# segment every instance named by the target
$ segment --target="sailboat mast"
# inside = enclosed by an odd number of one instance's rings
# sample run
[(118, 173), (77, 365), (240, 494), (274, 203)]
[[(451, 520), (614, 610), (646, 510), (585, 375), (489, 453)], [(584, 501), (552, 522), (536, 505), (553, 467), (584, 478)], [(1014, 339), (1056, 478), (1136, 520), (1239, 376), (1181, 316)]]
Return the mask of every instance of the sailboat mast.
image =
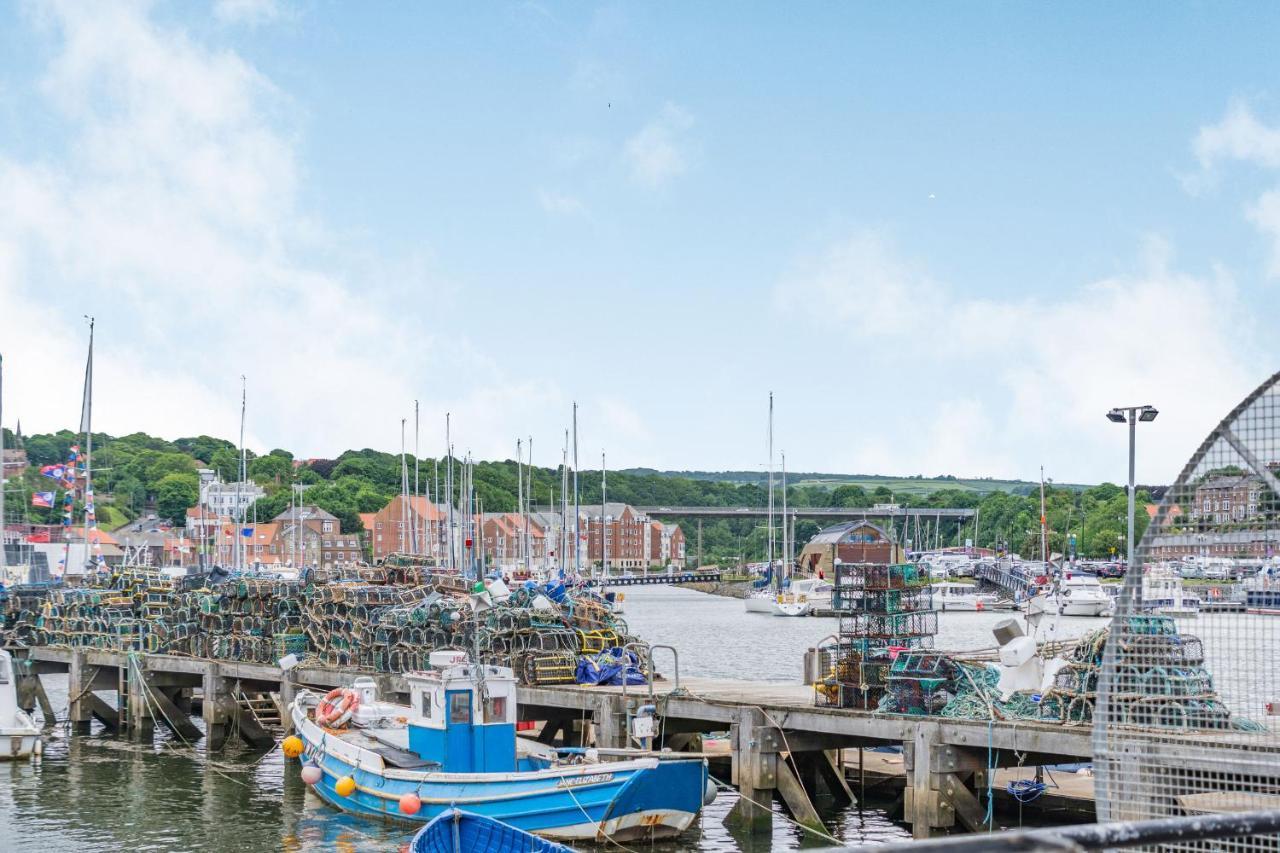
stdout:
[(1042, 560), (1048, 570), (1047, 529), (1047, 520), (1045, 500), (1045, 490), (1043, 466), (1041, 466), (1040, 473), (1040, 520), (1041, 532)]
[(246, 378), (242, 374), (242, 406), (239, 437), (240, 451), (240, 468), (236, 491), (237, 495), (236, 500), (237, 524), (235, 531), (235, 562), (238, 570), (244, 570), (244, 538), (243, 533), (244, 511), (241, 494), (242, 489), (247, 477), (247, 463), (244, 438), (245, 427), (247, 394), (246, 389)]
[(785, 451), (781, 451), (781, 479), (782, 501), (782, 557), (784, 570), (789, 572), (791, 567), (790, 555), (791, 555), (790, 541), (788, 537), (789, 525), (789, 518), (787, 504), (787, 483), (786, 472)]
[(602, 566), (603, 576), (607, 582), (609, 576), (608, 563), (608, 542), (610, 527), (610, 522), (607, 516), (607, 469), (605, 453), (602, 449), (602, 495), (601, 514)]
[[(416, 498), (420, 497), (419, 466), (419, 401), (415, 399), (414, 404), (414, 419), (415, 423), (414, 442), (414, 468), (413, 495), (416, 503)], [(412, 532), (412, 548), (414, 555), (420, 554), (419, 526), (422, 520), (415, 511)]]
[(406, 546), (410, 537), (408, 529), (408, 476), (405, 433), (406, 427), (406, 419), (402, 418), (401, 423), (401, 486), (399, 550), (402, 555), (408, 551)]
[[(523, 523), (524, 485), (523, 465), (522, 461), (523, 457), (522, 440), (517, 438), (517, 447), (516, 469), (517, 477), (517, 511), (520, 515)], [(517, 562), (524, 562), (524, 543), (523, 531), (517, 541)]]
[[(96, 534), (96, 510), (94, 504), (91, 476), (92, 466), (92, 433), (91, 429), (92, 411), (93, 352), (95, 319), (89, 316), (89, 348), (85, 374), (84, 395), (82, 409), (82, 430), (86, 436), (84, 469), (85, 477), (85, 517), (84, 521), (86, 552), (88, 557), (91, 521), (93, 530)], [(93, 544), (97, 567), (102, 568), (104, 562), (101, 555), (101, 543), (96, 541)]]
[(574, 400), (573, 407), (572, 425), (573, 433), (573, 501), (575, 517), (574, 522), (574, 559), (575, 575), (580, 576), (581, 572), (580, 548), (581, 544), (579, 503), (578, 474), (577, 404)]
[(455, 558), (455, 539), (453, 527), (454, 522), (453, 503), (452, 470), (452, 449), (450, 433), (450, 427), (451, 417), (450, 413), (446, 413), (446, 460), (445, 485), (447, 496), (448, 513), (446, 535), (446, 549), (448, 556), (448, 561), (451, 568), (457, 566)]
[[(773, 445), (773, 395), (770, 391), (769, 396), (768, 436), (768, 489), (767, 512), (767, 564), (769, 572), (774, 570), (774, 534), (773, 530), (774, 496)], [(781, 587), (775, 574), (774, 581), (776, 587)]]
[[(529, 436), (529, 464), (525, 465), (525, 476), (530, 479), (525, 485), (525, 575), (530, 574), (534, 567), (534, 535), (529, 528), (530, 518), (534, 501), (534, 437)], [(543, 561), (547, 556), (547, 534), (544, 529), (543, 536)]]

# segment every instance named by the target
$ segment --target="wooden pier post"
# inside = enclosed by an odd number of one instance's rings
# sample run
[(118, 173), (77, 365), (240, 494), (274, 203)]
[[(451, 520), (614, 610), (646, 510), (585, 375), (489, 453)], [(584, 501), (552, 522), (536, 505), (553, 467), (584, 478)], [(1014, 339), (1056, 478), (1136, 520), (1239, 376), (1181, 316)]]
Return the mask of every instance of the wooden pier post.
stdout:
[(69, 700), (68, 715), (69, 727), (73, 733), (85, 734), (89, 732), (92, 715), (92, 699), (96, 698), (90, 690), (92, 677), (86, 666), (86, 653), (82, 651), (75, 651), (70, 655), (68, 686), (68, 696)]
[(206, 747), (211, 751), (219, 751), (226, 742), (228, 720), (227, 705), (230, 701), (223, 679), (219, 674), (219, 664), (209, 661), (205, 665), (202, 675), (202, 715), (205, 726)]
[(146, 658), (130, 656), (126, 665), (127, 693), (127, 730), (131, 739), (146, 742), (153, 740), (155, 721), (153, 716), (151, 700), (147, 683), (148, 673), (146, 669)]
[(741, 708), (731, 731), (732, 783), (738, 788), (740, 797), (724, 821), (754, 835), (770, 835), (772, 831), (772, 793), (777, 784), (777, 746), (772, 742), (773, 730), (766, 727), (763, 712), (755, 708)]
[(912, 741), (904, 743), (904, 762), (906, 766), (908, 786), (904, 792), (904, 818), (913, 825), (913, 836), (919, 839), (931, 837), (939, 829), (949, 828), (959, 822), (969, 831), (986, 831), (986, 809), (972, 789), (975, 785), (984, 786), (987, 769), (987, 750), (942, 743), (938, 723), (917, 723)]
[(598, 699), (594, 713), (595, 745), (599, 748), (625, 748), (628, 744), (626, 709), (621, 695), (603, 694)]

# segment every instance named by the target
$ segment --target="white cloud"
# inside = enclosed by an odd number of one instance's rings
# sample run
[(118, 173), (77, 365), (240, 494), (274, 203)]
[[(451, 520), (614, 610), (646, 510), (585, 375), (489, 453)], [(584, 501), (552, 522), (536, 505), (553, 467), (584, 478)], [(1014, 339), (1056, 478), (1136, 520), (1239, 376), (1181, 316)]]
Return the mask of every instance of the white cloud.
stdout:
[(282, 9), (278, 0), (216, 0), (213, 9), (215, 17), (220, 21), (227, 24), (244, 24), (252, 27), (273, 22), (282, 16)]
[(634, 181), (649, 187), (658, 187), (686, 172), (690, 165), (692, 143), (688, 137), (694, 122), (693, 115), (676, 105), (668, 103), (657, 118), (650, 122), (628, 140), (624, 147), (624, 157)]
[(824, 415), (849, 425), (848, 447), (839, 470), (1035, 476), (1015, 464), (1043, 458), (1051, 476), (1089, 480), (1123, 477), (1124, 440), (1102, 416), (1112, 406), (1152, 403), (1164, 414), (1143, 433), (1138, 472), (1154, 481), (1170, 481), (1216, 420), (1265, 377), (1252, 368), (1252, 319), (1225, 272), (1201, 278), (1175, 270), (1169, 246), (1159, 239), (1148, 240), (1135, 269), (1052, 297), (1000, 300), (975, 298), (937, 281), (898, 256), (883, 232), (857, 231), (824, 251), (779, 283), (774, 295), (780, 306), (838, 344), (830, 359), (848, 366), (849, 394), (834, 395)]
[[(0, 337), (6, 359), (6, 419), (21, 417), (28, 432), (75, 424), (85, 342), (81, 314), (98, 315), (95, 426), (110, 433), (142, 429), (157, 435), (235, 434), (240, 374), (248, 375), (251, 431), (262, 446), (287, 446), (307, 455), (333, 453), (349, 446), (398, 446), (398, 420), (424, 388), (424, 424), (442, 423), (446, 409), (459, 413), (467, 443), (479, 451), (497, 450), (514, 424), (562, 401), (554, 385), (516, 380), (457, 336), (437, 339), (449, 326), (434, 315), (449, 292), (421, 272), (413, 300), (401, 299), (364, 270), (364, 259), (297, 206), (297, 154), (290, 99), (237, 53), (200, 44), (181, 28), (155, 23), (141, 6), (67, 3), (38, 11), (54, 49), (40, 87), (47, 108), (68, 128), (68, 145), (36, 159), (18, 159), (0, 147)], [(419, 315), (414, 306), (432, 304), (432, 314)]]
[(545, 212), (560, 215), (581, 215), (587, 212), (586, 205), (579, 199), (573, 196), (546, 189), (540, 189), (538, 193), (539, 204)]
[(1215, 166), (1219, 161), (1228, 159), (1252, 161), (1271, 168), (1280, 168), (1280, 130), (1264, 125), (1257, 119), (1248, 103), (1237, 99), (1229, 105), (1226, 114), (1218, 123), (1200, 128), (1193, 143), (1193, 148), (1202, 168), (1209, 169)]
[[(1280, 169), (1280, 128), (1266, 125), (1258, 119), (1247, 102), (1237, 100), (1230, 104), (1223, 118), (1217, 123), (1201, 127), (1192, 145), (1202, 171), (1183, 180), (1184, 186), (1194, 195), (1211, 182), (1220, 163), (1226, 161), (1244, 162), (1272, 171)], [(1280, 278), (1280, 186), (1275, 186), (1260, 194), (1245, 210), (1245, 216), (1270, 242), (1272, 251), (1267, 273), (1273, 278)]]

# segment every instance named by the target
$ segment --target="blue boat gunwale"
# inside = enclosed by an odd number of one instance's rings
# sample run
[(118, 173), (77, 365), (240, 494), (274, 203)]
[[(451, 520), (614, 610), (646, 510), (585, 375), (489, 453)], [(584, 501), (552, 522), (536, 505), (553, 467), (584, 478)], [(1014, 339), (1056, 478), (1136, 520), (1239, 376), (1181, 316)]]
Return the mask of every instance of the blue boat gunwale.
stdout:
[[(656, 769), (662, 761), (706, 763), (702, 757), (664, 757), (648, 756), (604, 764), (577, 764), (532, 771), (518, 771), (507, 773), (465, 773), (453, 774), (434, 771), (428, 773), (387, 768), (381, 756), (370, 750), (329, 733), (299, 712), (294, 713), (295, 728), (309, 746), (304, 753), (305, 758), (318, 766), (326, 775), (336, 779), (349, 774), (336, 772), (326, 765), (325, 759), (330, 758), (354, 768), (386, 779), (421, 785), (480, 784), (556, 781), (609, 774), (609, 779), (569, 785), (556, 785), (542, 789), (536, 788), (472, 798), (447, 798), (421, 797), (424, 803), (485, 802), (526, 797), (533, 794), (574, 789), (581, 790), (618, 784), (615, 774)], [(358, 790), (390, 801), (400, 796), (357, 784)], [(350, 759), (325, 747), (327, 743), (336, 743), (357, 754)]]

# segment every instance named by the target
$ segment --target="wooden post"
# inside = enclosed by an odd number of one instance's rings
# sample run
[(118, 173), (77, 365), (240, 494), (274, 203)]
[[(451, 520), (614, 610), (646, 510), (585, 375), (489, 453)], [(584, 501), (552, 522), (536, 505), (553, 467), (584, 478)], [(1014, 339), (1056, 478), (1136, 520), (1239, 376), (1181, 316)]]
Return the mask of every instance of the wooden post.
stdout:
[(69, 700), (68, 717), (70, 728), (75, 733), (85, 734), (90, 730), (91, 712), (90, 702), (86, 699), (93, 695), (89, 689), (88, 673), (86, 671), (86, 654), (82, 651), (74, 651), (71, 655), (68, 682), (68, 696)]
[(218, 664), (211, 661), (206, 664), (205, 670), (202, 674), (202, 715), (205, 725), (205, 733), (207, 748), (211, 751), (219, 751), (224, 744), (227, 736), (227, 716), (224, 700), (228, 698), (223, 680), (219, 675)]
[(772, 834), (772, 791), (777, 785), (777, 752), (768, 735), (762, 711), (752, 708), (744, 708), (739, 711), (738, 720), (733, 726), (731, 743), (732, 753), (732, 780), (739, 790), (740, 797), (724, 821), (742, 829), (750, 834), (768, 836)]
[(149, 743), (154, 737), (154, 720), (151, 709), (150, 688), (146, 681), (149, 675), (145, 667), (145, 658), (139, 656), (129, 658), (126, 664), (128, 721), (127, 728), (131, 739)]

